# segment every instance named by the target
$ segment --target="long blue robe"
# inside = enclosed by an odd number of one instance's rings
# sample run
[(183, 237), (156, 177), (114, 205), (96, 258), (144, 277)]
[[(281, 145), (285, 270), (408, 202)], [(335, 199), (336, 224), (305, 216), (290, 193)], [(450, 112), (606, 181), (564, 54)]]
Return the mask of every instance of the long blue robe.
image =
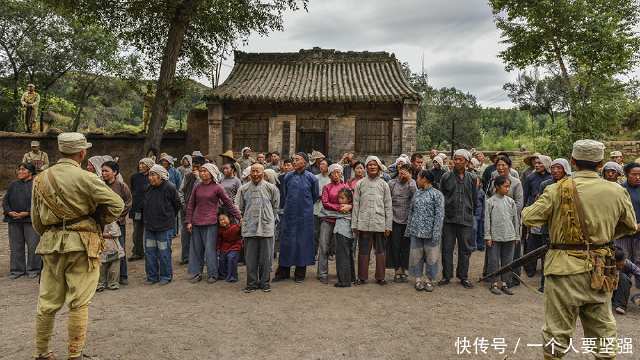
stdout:
[(305, 170), (304, 172), (291, 172), (285, 175), (282, 186), (284, 203), (284, 213), (281, 220), (280, 248), (279, 265), (283, 267), (313, 265), (315, 257), (314, 236), (314, 218), (313, 211), (314, 203), (319, 199), (319, 191), (317, 178), (310, 172)]

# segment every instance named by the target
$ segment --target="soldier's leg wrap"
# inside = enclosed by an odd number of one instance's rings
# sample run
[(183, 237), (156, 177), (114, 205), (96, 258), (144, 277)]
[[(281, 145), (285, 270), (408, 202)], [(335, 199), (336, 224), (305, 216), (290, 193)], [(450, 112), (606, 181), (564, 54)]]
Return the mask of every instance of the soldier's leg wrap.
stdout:
[(55, 319), (55, 314), (37, 314), (36, 319), (36, 350), (35, 357), (44, 356), (49, 352), (49, 342), (53, 332)]
[(70, 309), (68, 321), (68, 345), (69, 357), (76, 357), (81, 354), (85, 344), (88, 318), (88, 306), (95, 293), (97, 284), (99, 277), (99, 268), (95, 267), (92, 271), (88, 271), (88, 258), (85, 252), (68, 253), (68, 265), (65, 272), (65, 276), (67, 285), (67, 297)]
[(42, 355), (46, 355), (49, 351), (49, 342), (53, 332), (56, 312), (64, 305), (65, 299), (65, 284), (63, 274), (66, 263), (66, 256), (57, 254), (42, 255), (43, 263), (39, 292), (36, 321), (36, 350), (35, 357)]
[(89, 308), (88, 304), (70, 310), (68, 318), (68, 356), (71, 358), (81, 356), (86, 340), (86, 335), (88, 319), (88, 312)]

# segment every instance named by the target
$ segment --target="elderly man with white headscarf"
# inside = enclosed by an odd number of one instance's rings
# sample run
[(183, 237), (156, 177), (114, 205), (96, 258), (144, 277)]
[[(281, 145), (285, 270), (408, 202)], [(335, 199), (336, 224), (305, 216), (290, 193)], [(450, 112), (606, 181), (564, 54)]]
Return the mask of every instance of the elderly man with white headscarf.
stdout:
[(180, 202), (177, 191), (174, 185), (168, 181), (169, 175), (165, 168), (156, 164), (151, 167), (148, 173), (149, 187), (145, 192), (143, 209), (144, 217), (144, 228), (145, 260), (146, 279), (145, 284), (150, 285), (157, 283), (164, 286), (172, 281), (171, 241), (176, 215), (180, 208)]
[(217, 243), (218, 231), (218, 207), (221, 202), (227, 213), (237, 220), (241, 219), (240, 213), (221, 185), (216, 182), (220, 173), (216, 166), (210, 163), (206, 163), (199, 168), (200, 182), (195, 185), (186, 207), (186, 230), (191, 233), (191, 240), (188, 268), (191, 283), (201, 282), (205, 261), (207, 266), (207, 283), (214, 284), (218, 279)]
[(456, 275), (461, 282), (462, 286), (469, 289), (474, 287), (468, 277), (470, 255), (475, 247), (473, 235), (473, 229), (477, 196), (476, 176), (467, 171), (467, 167), (472, 157), (470, 152), (464, 149), (459, 149), (453, 154), (454, 168), (442, 176), (440, 187), (445, 199), (445, 216), (442, 235), (442, 249), (443, 277), (439, 285), (448, 285), (453, 275), (453, 254), (456, 241), (458, 257)]
[[(263, 164), (253, 164), (250, 168), (251, 181), (241, 186), (235, 198), (235, 204), (243, 216), (242, 235), (245, 243), (245, 255), (247, 274), (247, 284), (244, 290), (248, 294), (260, 289), (264, 292), (270, 292), (270, 274), (272, 267), (274, 240), (280, 197), (280, 193), (275, 184), (265, 180), (265, 174), (267, 170), (274, 172), (270, 169), (265, 170)], [(275, 173), (270, 176), (275, 179)]]
[(386, 242), (392, 230), (393, 214), (391, 193), (389, 186), (382, 176), (383, 164), (377, 156), (369, 156), (365, 163), (367, 176), (356, 185), (353, 192), (352, 228), (354, 235), (358, 235), (359, 246), (358, 259), (358, 284), (367, 284), (369, 263), (371, 249), (375, 248), (376, 265), (375, 278), (378, 285), (385, 285), (386, 251)]

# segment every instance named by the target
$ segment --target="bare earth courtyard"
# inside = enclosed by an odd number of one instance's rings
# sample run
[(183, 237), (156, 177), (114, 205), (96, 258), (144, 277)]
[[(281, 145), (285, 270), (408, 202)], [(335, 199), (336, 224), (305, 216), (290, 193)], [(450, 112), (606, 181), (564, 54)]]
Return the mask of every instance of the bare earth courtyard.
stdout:
[[(116, 359), (540, 359), (541, 328), (543, 321), (543, 304), (541, 296), (522, 286), (516, 289), (516, 296), (494, 296), (481, 286), (469, 291), (455, 283), (430, 293), (416, 292), (410, 284), (390, 284), (384, 287), (373, 284), (343, 289), (334, 288), (335, 268), (331, 268), (330, 286), (315, 281), (315, 269), (310, 268), (306, 282), (300, 285), (289, 282), (274, 284), (272, 293), (243, 294), (244, 267), (239, 268), (240, 282), (232, 284), (222, 282), (191, 284), (184, 280), (186, 268), (177, 264), (179, 238), (174, 243), (174, 282), (164, 287), (144, 285), (144, 261), (129, 263), (130, 284), (120, 289), (96, 294), (92, 303), (86, 353), (101, 360)], [(9, 255), (6, 223), (0, 224), (0, 359), (30, 359), (34, 348), (34, 318), (38, 290), (36, 281), (22, 278), (12, 282), (7, 278)], [(619, 355), (623, 359), (639, 359), (640, 354), (640, 309), (631, 305), (626, 316), (617, 316), (619, 337), (633, 339), (633, 354)], [(57, 317), (53, 347), (59, 359), (66, 357), (66, 307)], [(472, 277), (477, 279), (482, 269), (483, 253), (475, 253), (472, 258)], [(579, 327), (574, 344), (576, 350), (583, 353), (582, 331)], [(571, 353), (566, 359), (590, 359), (590, 355)], [(537, 277), (526, 281), (535, 289), (539, 281)], [(505, 347), (503, 355), (500, 338), (504, 339)], [(387, 272), (388, 279), (393, 277), (392, 272)]]

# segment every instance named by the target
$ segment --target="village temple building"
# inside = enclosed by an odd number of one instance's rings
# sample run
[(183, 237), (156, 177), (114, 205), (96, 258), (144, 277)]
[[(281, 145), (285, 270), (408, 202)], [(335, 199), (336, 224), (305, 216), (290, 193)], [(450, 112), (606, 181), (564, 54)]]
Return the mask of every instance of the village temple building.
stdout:
[(219, 154), (229, 149), (237, 153), (246, 145), (259, 152), (279, 151), (283, 156), (291, 156), (296, 152), (317, 150), (337, 161), (348, 150), (363, 155), (371, 154), (394, 156), (404, 153), (410, 154), (416, 150), (416, 118), (420, 95), (410, 86), (395, 55), (384, 52), (343, 52), (326, 49), (314, 48), (293, 53), (247, 53), (236, 51), (234, 67), (225, 82), (211, 91), (207, 98), (208, 109), (207, 114), (208, 154)]

